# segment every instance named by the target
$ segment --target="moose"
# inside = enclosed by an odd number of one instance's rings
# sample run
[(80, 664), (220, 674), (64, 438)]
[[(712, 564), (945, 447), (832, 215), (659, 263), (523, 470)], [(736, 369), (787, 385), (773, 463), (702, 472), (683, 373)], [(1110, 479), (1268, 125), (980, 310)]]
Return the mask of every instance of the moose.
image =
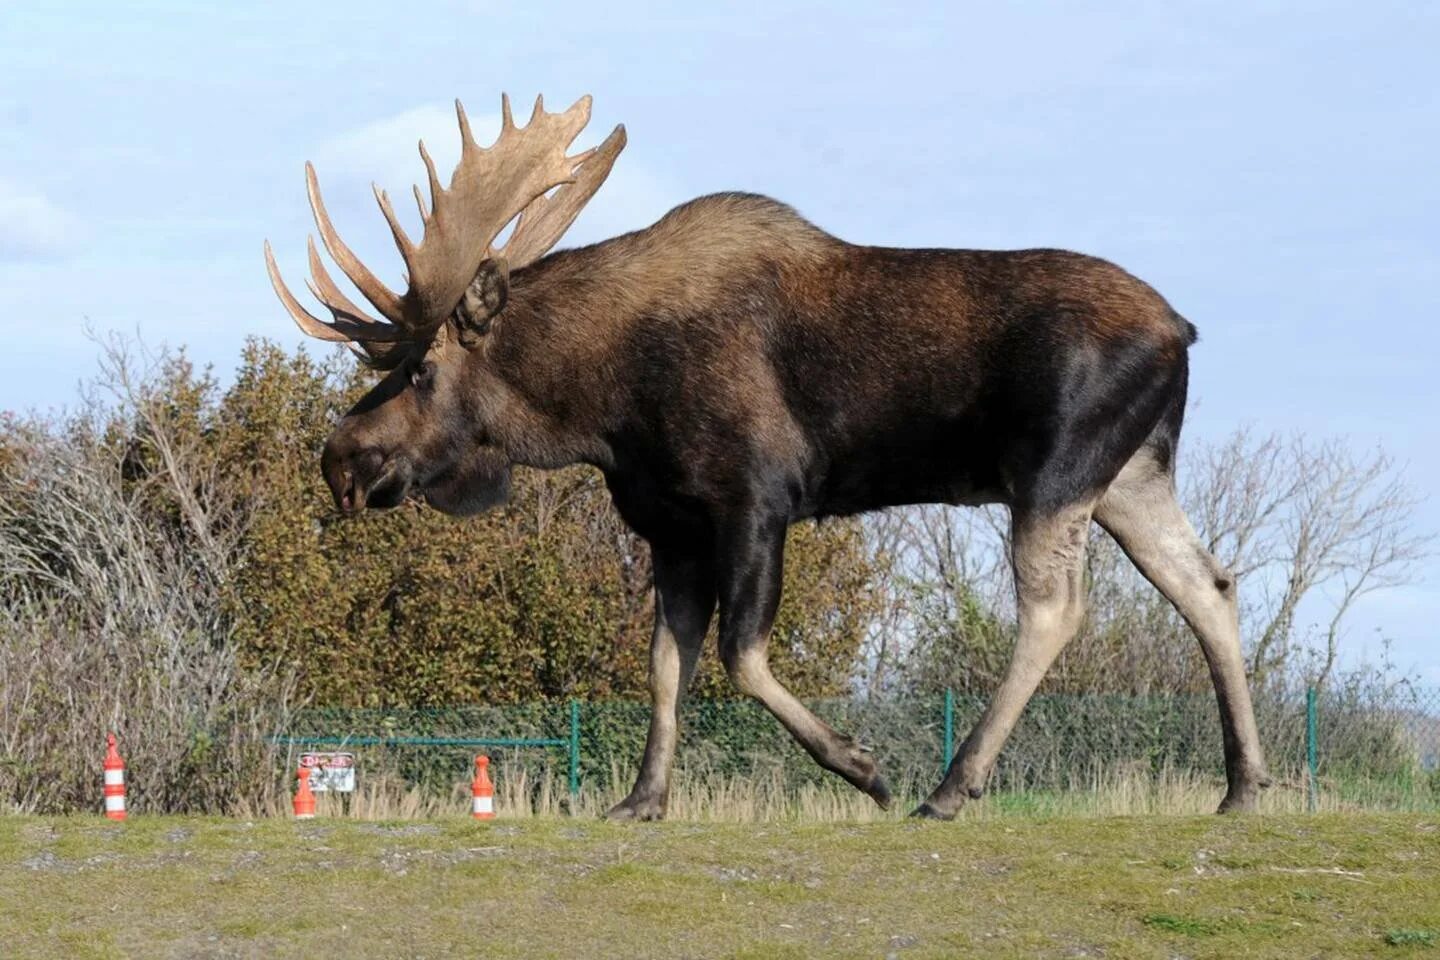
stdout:
[(540, 98), (523, 128), (503, 96), (501, 132), (491, 147), (479, 147), (457, 101), (462, 154), (447, 189), (421, 141), (431, 203), (415, 188), (424, 236), (409, 238), (384, 191), (374, 191), (408, 272), (403, 296), (386, 287), (344, 244), (325, 209), (313, 165), (306, 166), (309, 201), (324, 248), (381, 318), (368, 315), (339, 289), (309, 242), (310, 289), (333, 319), (311, 315), (285, 286), (267, 241), (266, 261), (275, 292), (305, 334), (348, 345), (384, 377), (334, 426), (320, 465), (340, 513), (389, 508), (415, 497), (448, 514), (466, 516), (505, 503), (513, 465), (550, 469), (581, 463), (600, 470), (619, 516), (650, 546), (655, 589), (649, 685), (653, 709), (637, 782), (609, 817), (655, 819), (665, 815), (681, 700), (717, 607), (719, 656), (737, 691), (762, 703), (819, 764), (887, 807), (892, 797), (871, 753), (815, 716), (770, 671), (766, 642), (781, 596), (783, 553), (790, 524), (920, 503), (1008, 506), (1018, 629), (1012, 660), (986, 709), (915, 816), (949, 819), (982, 791), (1000, 750), (1049, 666), (1080, 627), (1084, 609), (1083, 558), (1090, 522), (1097, 522), (1194, 628), (1220, 702), (1227, 783), (1220, 811), (1253, 810), (1266, 776), (1239, 639), (1235, 577), (1205, 549), (1176, 500), (1174, 473), (1195, 329), (1150, 286), (1107, 261), (1063, 250), (898, 249), (855, 245), (829, 235), (780, 202), (758, 195), (722, 192), (683, 203), (646, 228), (578, 249), (549, 252), (604, 181), (627, 140), (621, 125), (593, 149), (566, 155), (591, 114), (588, 95), (561, 113), (548, 113)]

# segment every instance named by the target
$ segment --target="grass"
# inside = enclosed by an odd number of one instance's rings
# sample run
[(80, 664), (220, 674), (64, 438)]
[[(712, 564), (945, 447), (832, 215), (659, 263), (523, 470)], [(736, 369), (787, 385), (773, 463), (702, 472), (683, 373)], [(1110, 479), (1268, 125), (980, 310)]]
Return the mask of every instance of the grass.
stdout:
[(1440, 817), (1421, 814), (1273, 815), (1250, 817), (968, 817), (951, 824), (909, 822), (608, 824), (587, 818), (529, 817), (478, 823), (457, 816), (407, 821), (236, 819), (136, 816), (122, 825), (91, 818), (0, 817), (0, 954), (8, 957), (574, 957), (1015, 957), (1270, 957), (1431, 955), (1440, 934)]
[[(678, 770), (671, 794), (671, 816), (701, 822), (871, 822), (903, 819), (934, 783), (891, 783), (897, 798), (892, 810), (882, 812), (865, 796), (834, 777), (797, 785), (786, 778), (786, 768), (738, 776)], [(1110, 766), (1076, 776), (1066, 790), (998, 790), (967, 809), (966, 817), (981, 818), (1159, 815), (1170, 816), (1212, 813), (1225, 791), (1224, 778), (1185, 771)], [(588, 784), (574, 800), (568, 794), (563, 773), (539, 773), (504, 758), (494, 767), (497, 807), (512, 816), (598, 816), (626, 795), (634, 779), (633, 771), (616, 767), (601, 784)], [(360, 772), (357, 790), (344, 808), (347, 817), (380, 820), (444, 817), (469, 808), (469, 782), (457, 780), (448, 790), (416, 787), (388, 772), (371, 768)], [(1440, 808), (1430, 793), (1416, 796), (1357, 783), (1328, 784), (1319, 794), (1319, 812), (1399, 811), (1432, 812)], [(1309, 801), (1303, 781), (1282, 781), (1261, 795), (1261, 812), (1271, 814), (1306, 813)], [(251, 817), (281, 817), (289, 811), (290, 796), (276, 792), (265, 804), (240, 812)], [(343, 811), (339, 797), (320, 795), (319, 813), (336, 815)]]
[(1392, 930), (1385, 934), (1384, 941), (1391, 946), (1404, 946), (1417, 945), (1431, 948), (1436, 942), (1438, 933), (1427, 930)]

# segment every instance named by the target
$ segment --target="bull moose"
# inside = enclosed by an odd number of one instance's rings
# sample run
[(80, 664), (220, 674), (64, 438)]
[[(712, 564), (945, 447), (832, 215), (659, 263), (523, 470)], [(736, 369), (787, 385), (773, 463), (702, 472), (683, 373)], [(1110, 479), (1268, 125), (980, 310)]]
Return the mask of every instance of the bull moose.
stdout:
[(468, 515), (505, 502), (513, 464), (549, 469), (583, 462), (601, 470), (619, 514), (651, 547), (656, 597), (649, 680), (653, 710), (637, 783), (611, 817), (650, 819), (665, 815), (680, 702), (717, 605), (719, 656), (738, 691), (761, 702), (819, 763), (887, 807), (892, 797), (870, 753), (817, 718), (770, 673), (766, 642), (779, 601), (786, 530), (792, 523), (916, 503), (1006, 504), (1010, 511), (1019, 632), (1011, 663), (988, 707), (916, 815), (947, 819), (982, 792), (999, 751), (1050, 664), (1079, 628), (1085, 601), (1081, 568), (1090, 521), (1099, 523), (1194, 629), (1208, 663), (1219, 702), (1228, 786), (1220, 810), (1252, 810), (1266, 777), (1239, 640), (1235, 578), (1203, 546), (1176, 501), (1174, 475), (1194, 329), (1153, 288), (1107, 261), (1062, 250), (897, 249), (855, 245), (830, 236), (775, 199), (743, 193), (715, 193), (680, 205), (649, 227), (582, 248), (548, 253), (605, 179), (627, 139), (622, 125), (592, 150), (565, 153), (590, 118), (589, 96), (555, 114), (538, 99), (529, 122), (519, 128), (502, 96), (502, 131), (490, 148), (479, 147), (457, 101), (463, 155), (446, 189), (422, 141), (431, 204), (415, 187), (424, 234), (417, 244), (405, 233), (384, 191), (375, 194), (406, 266), (408, 289), (398, 296), (360, 262), (332, 227), (312, 165), (306, 168), (310, 204), (325, 250), (383, 319), (371, 318), (335, 285), (310, 240), (311, 290), (334, 319), (315, 318), (287, 290), (266, 243), (270, 279), (288, 311), (308, 335), (348, 344), (385, 376), (337, 424), (324, 447), (321, 468), (341, 513), (392, 507), (413, 496), (452, 515)]

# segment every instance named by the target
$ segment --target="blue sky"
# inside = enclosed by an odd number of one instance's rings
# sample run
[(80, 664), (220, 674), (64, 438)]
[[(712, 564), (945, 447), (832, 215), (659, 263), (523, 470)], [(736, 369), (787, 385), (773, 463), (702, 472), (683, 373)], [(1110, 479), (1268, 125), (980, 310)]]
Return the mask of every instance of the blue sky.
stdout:
[[(465, 99), (478, 128), (492, 122), (502, 88), (523, 102), (543, 91), (553, 109), (588, 91), (596, 96), (592, 139), (624, 120), (631, 140), (609, 181), (566, 240), (580, 243), (646, 224), (683, 199), (722, 188), (768, 192), (847, 240), (911, 246), (1068, 247), (1114, 259), (1158, 288), (1203, 331), (1193, 361), (1191, 436), (1219, 438), (1238, 426), (1345, 437), (1359, 449), (1384, 445), (1424, 497), (1420, 525), (1440, 531), (1436, 411), (1440, 409), (1440, 5), (1427, 3), (783, 4), (277, 4), (21, 2), (0, 2), (0, 411), (68, 404), (95, 361), (85, 329), (139, 331), (147, 341), (187, 345), (194, 356), (227, 371), (247, 334), (301, 341), (266, 282), (260, 243), (269, 236), (292, 283), (301, 279), (308, 222), (301, 163), (315, 159), (333, 218), (362, 257), (395, 282), (400, 268), (367, 184), (403, 191), (421, 173), (413, 142), (423, 134), (443, 167), (457, 152), (450, 99)], [(1440, 684), (1440, 562), (1427, 564), (1420, 584), (1371, 596), (1357, 612), (1347, 644), (1359, 656), (1380, 632), (1394, 639), (1397, 659)]]

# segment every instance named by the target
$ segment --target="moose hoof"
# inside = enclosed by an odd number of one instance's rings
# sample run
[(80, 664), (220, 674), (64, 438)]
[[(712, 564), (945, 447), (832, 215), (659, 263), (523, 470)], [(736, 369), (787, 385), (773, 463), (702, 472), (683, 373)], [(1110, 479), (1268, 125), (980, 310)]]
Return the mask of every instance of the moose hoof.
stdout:
[(1221, 814), (1238, 813), (1254, 813), (1257, 808), (1257, 797), (1253, 791), (1245, 793), (1228, 793), (1218, 806), (1217, 813)]
[(871, 797), (880, 808), (888, 810), (892, 802), (891, 792), (879, 770), (871, 750), (851, 737), (842, 737), (843, 750), (821, 760), (822, 766), (838, 774), (855, 788)]
[(1272, 785), (1273, 781), (1268, 775), (1262, 774), (1231, 786), (1217, 809), (1219, 814), (1234, 813), (1254, 813), (1258, 808), (1258, 799), (1261, 791)]
[(910, 818), (943, 821), (951, 821), (957, 815), (953, 812), (945, 812), (933, 806), (928, 802), (923, 802), (910, 814)]
[(888, 810), (892, 803), (892, 796), (887, 785), (882, 776), (875, 774), (868, 788), (863, 791), (868, 794), (882, 810)]
[(627, 820), (640, 821), (654, 821), (662, 819), (665, 815), (665, 809), (662, 803), (654, 799), (630, 797), (623, 801), (612, 808), (604, 815), (604, 819), (615, 821)]

